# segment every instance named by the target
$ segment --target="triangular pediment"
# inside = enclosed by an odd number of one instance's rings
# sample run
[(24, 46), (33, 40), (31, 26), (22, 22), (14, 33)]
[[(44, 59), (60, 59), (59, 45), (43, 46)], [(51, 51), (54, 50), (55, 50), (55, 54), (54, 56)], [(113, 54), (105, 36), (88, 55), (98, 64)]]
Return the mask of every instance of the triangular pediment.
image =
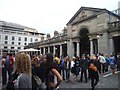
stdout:
[(83, 20), (90, 17), (97, 15), (98, 13), (105, 12), (107, 10), (105, 9), (94, 8), (88, 7), (81, 7), (70, 20), (67, 24), (73, 23), (78, 21), (79, 20)]

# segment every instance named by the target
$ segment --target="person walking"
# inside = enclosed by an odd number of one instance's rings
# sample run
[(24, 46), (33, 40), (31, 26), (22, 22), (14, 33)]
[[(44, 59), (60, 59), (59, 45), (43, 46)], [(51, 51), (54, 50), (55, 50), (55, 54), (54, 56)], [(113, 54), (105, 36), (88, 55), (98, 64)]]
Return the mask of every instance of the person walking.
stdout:
[(98, 59), (100, 62), (102, 66), (102, 72), (104, 75), (105, 71), (105, 65), (106, 61), (104, 55), (103, 54), (99, 54)]
[(92, 90), (94, 90), (95, 86), (98, 84), (99, 80), (99, 76), (97, 67), (98, 67), (96, 63), (97, 63), (96, 56), (95, 55), (91, 55), (89, 65), (88, 66), (90, 75), (91, 83)]
[(110, 67), (112, 71), (112, 75), (114, 76), (115, 74), (116, 64), (116, 60), (114, 56), (115, 55), (111, 55), (111, 57), (109, 59)]

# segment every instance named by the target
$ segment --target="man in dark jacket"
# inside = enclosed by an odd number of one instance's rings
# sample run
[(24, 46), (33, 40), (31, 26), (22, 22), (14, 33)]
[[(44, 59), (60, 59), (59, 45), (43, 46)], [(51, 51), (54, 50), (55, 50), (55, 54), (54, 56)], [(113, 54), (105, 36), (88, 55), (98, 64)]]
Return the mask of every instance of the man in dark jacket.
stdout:
[(84, 75), (86, 84), (87, 82), (87, 75), (88, 63), (88, 58), (87, 57), (83, 57), (80, 61), (81, 74), (80, 77), (81, 75), (80, 80), (81, 83), (83, 79), (83, 73)]

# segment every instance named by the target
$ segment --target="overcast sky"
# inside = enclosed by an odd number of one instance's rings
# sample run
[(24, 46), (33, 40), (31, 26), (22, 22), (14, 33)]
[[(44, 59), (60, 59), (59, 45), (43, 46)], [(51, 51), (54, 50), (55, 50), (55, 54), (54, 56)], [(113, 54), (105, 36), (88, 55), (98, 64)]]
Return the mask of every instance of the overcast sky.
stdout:
[(39, 31), (37, 32), (46, 33), (44, 34), (50, 33), (53, 37), (53, 34), (55, 30), (60, 31), (65, 27), (67, 23), (77, 11), (81, 6), (89, 7), (100, 8), (105, 8), (111, 11), (116, 9), (118, 8), (118, 4), (119, 0), (0, 0), (0, 20), (4, 21), (11, 22), (23, 25), (29, 27), (34, 28)]

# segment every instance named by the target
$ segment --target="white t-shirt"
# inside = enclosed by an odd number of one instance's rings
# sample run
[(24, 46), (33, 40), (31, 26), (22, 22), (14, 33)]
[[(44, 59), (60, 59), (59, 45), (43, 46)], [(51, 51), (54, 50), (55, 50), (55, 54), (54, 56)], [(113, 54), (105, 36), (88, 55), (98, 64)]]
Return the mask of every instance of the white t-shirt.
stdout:
[(74, 67), (75, 62), (73, 61), (71, 61), (71, 68)]
[(98, 59), (99, 59), (101, 63), (105, 63), (106, 61), (104, 57), (103, 56), (99, 56)]

